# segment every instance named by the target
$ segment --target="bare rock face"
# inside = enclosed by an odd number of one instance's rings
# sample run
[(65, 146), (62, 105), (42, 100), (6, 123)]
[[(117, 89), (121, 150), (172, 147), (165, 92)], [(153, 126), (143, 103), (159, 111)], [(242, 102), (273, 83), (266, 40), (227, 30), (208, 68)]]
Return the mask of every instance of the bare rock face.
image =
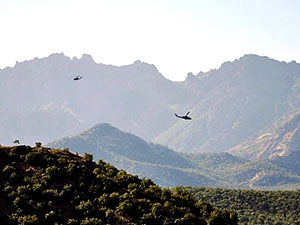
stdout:
[(299, 152), (300, 130), (300, 111), (296, 111), (288, 114), (282, 117), (278, 120), (274, 122), (271, 126), (259, 132), (239, 145), (236, 146), (229, 151), (232, 154), (244, 158), (254, 160), (262, 160), (267, 159), (274, 160), (279, 157), (287, 157), (294, 152)]

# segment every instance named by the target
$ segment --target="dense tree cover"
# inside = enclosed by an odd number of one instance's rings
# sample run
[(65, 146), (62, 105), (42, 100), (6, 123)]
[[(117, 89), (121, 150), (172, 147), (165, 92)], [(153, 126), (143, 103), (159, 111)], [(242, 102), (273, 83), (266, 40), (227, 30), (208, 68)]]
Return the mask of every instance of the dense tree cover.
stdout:
[(82, 157), (68, 151), (68, 149), (60, 150), (45, 148), (39, 145), (33, 148), (28, 146), (0, 147), (0, 221), (7, 225), (22, 224), (63, 224), (74, 225), (121, 224), (210, 224), (220, 224), (225, 225), (237, 224), (237, 214), (231, 211), (217, 209), (208, 203), (199, 201), (181, 186), (174, 189), (164, 189), (156, 185), (150, 179), (140, 179), (136, 176), (128, 174), (123, 170), (119, 170), (111, 165), (100, 160), (97, 163), (93, 162), (93, 156), (87, 153)]
[(246, 190), (231, 189), (209, 188), (197, 187), (199, 188), (186, 188), (195, 195), (198, 200), (203, 201), (208, 201), (214, 206), (222, 209), (233, 210), (237, 212), (239, 216), (239, 220), (240, 224), (249, 225), (271, 224), (278, 225), (295, 225), (300, 224), (300, 190), (296, 191), (268, 191)]

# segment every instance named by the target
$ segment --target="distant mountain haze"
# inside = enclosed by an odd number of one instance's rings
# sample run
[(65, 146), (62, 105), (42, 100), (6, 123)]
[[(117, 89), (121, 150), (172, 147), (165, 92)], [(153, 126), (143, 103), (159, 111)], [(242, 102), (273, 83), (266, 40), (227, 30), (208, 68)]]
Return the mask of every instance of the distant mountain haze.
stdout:
[[(19, 139), (21, 143), (32, 144), (38, 141), (45, 143), (70, 135), (78, 133), (100, 123), (109, 123), (123, 130), (134, 134), (148, 141), (164, 145), (181, 152), (220, 152), (228, 150), (240, 144), (256, 133), (270, 126), (284, 115), (298, 109), (300, 105), (300, 64), (293, 62), (287, 63), (255, 55), (246, 55), (235, 61), (223, 63), (220, 68), (194, 75), (189, 73), (185, 81), (179, 82), (173, 82), (164, 78), (154, 65), (137, 61), (130, 65), (120, 67), (95, 63), (90, 55), (84, 55), (79, 59), (75, 58), (71, 59), (63, 54), (53, 54), (48, 57), (19, 63), (14, 67), (0, 70), (0, 144), (12, 144), (13, 140)], [(192, 121), (184, 121), (175, 117), (174, 112), (182, 115), (191, 110)], [(77, 74), (84, 77), (78, 81), (72, 81)]]
[(183, 87), (188, 92), (192, 93), (194, 102), (190, 112), (194, 120), (190, 122), (180, 121), (174, 124), (155, 138), (153, 141), (165, 145), (176, 150), (187, 152), (221, 152), (229, 149), (239, 144), (253, 133), (271, 125), (273, 121), (278, 119), (285, 114), (299, 107), (299, 101), (300, 97), (299, 92), (300, 64), (293, 62), (289, 63), (281, 62), (264, 57), (253, 55), (247, 55), (233, 62), (226, 62), (217, 70), (212, 70), (207, 73), (200, 73), (194, 77), (191, 73), (184, 82), (177, 83), (177, 85)]

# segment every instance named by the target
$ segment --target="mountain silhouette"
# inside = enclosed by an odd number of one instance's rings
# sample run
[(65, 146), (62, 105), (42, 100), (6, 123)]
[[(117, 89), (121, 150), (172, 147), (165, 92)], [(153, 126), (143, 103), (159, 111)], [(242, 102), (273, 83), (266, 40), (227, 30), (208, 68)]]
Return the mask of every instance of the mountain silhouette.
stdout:
[[(95, 63), (91, 56), (85, 54), (79, 59), (75, 58), (71, 59), (63, 54), (53, 54), (48, 57), (18, 63), (12, 68), (6, 68), (0, 71), (0, 99), (3, 106), (0, 110), (0, 144), (10, 144), (16, 137), (25, 144), (33, 144), (37, 141), (44, 143), (87, 129), (98, 123), (107, 122), (144, 138), (149, 141), (176, 121), (170, 116), (174, 111), (171, 106), (182, 103), (189, 95), (172, 81), (165, 79), (153, 65), (137, 61), (130, 65), (120, 67)], [(84, 82), (69, 82), (74, 78), (74, 74), (84, 74)]]

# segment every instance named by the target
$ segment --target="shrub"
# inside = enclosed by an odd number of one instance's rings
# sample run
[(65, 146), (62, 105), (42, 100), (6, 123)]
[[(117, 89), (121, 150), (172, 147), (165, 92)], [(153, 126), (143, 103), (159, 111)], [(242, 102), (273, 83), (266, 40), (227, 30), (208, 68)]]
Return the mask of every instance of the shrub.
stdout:
[(41, 142), (36, 142), (35, 144), (36, 148), (41, 148), (42, 144)]
[(82, 161), (87, 162), (92, 162), (93, 160), (93, 156), (92, 155), (85, 152), (82, 158)]

